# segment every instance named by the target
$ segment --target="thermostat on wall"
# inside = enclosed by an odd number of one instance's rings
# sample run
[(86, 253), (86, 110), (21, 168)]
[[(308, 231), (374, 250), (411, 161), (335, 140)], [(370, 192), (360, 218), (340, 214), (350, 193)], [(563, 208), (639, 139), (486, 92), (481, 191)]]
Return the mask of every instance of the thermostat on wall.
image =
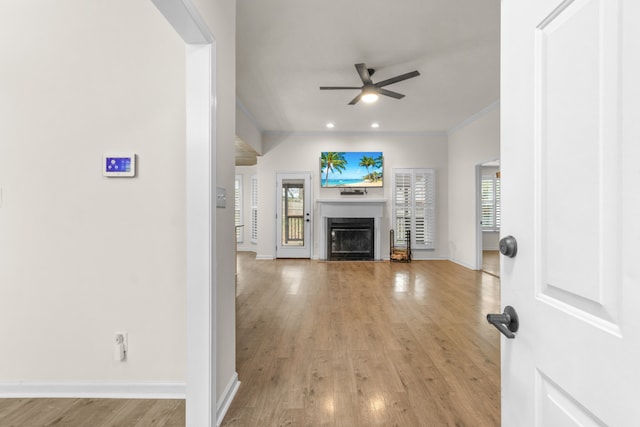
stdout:
[(135, 177), (135, 165), (136, 155), (133, 153), (126, 153), (124, 154), (104, 154), (102, 164), (103, 172), (103, 176), (110, 177)]

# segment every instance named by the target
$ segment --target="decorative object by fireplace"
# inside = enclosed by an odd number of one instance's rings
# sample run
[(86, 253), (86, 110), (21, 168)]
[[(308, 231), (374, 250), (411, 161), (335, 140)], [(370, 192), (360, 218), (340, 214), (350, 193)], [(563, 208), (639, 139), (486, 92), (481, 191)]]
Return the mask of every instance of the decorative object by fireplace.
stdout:
[(327, 218), (327, 259), (332, 260), (374, 260), (374, 218)]

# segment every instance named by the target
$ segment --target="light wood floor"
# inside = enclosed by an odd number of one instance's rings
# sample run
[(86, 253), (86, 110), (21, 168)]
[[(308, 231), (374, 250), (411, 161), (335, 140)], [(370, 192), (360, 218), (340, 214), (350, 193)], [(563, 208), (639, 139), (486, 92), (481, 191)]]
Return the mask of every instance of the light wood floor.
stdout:
[(484, 250), (483, 253), (483, 262), (482, 269), (486, 272), (495, 276), (499, 278), (500, 276), (500, 255), (499, 251), (495, 250)]
[(0, 399), (0, 427), (38, 427), (45, 426), (68, 427), (146, 427), (150, 426), (167, 427), (185, 427), (185, 400), (150, 400), (128, 399)]
[(487, 324), (485, 317), (488, 312), (499, 312), (499, 282), (494, 276), (468, 270), (448, 261), (415, 261), (409, 264), (381, 262), (325, 262), (298, 260), (255, 261), (253, 254), (239, 253), (237, 332), (237, 368), (242, 384), (222, 426), (499, 426), (500, 419), (499, 333)]
[[(274, 426), (498, 426), (500, 422), (499, 334), (485, 322), (486, 313), (499, 311), (499, 281), (493, 276), (468, 270), (447, 261), (415, 261), (409, 264), (381, 262), (323, 262), (304, 260), (256, 261), (253, 253), (239, 253), (237, 333), (237, 368), (242, 384), (222, 426)], [(0, 427), (64, 426), (68, 427), (137, 426), (185, 426), (185, 400), (39, 399), (0, 399)]]

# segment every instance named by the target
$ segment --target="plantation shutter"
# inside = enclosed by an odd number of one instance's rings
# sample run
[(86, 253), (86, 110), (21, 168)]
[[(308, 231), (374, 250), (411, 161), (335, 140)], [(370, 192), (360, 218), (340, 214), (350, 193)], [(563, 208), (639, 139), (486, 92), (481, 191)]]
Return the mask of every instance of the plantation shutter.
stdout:
[(415, 181), (414, 185), (415, 191), (415, 195), (414, 199), (415, 205), (415, 222), (414, 231), (416, 247), (422, 246), (430, 248), (434, 247), (435, 202), (434, 197), (435, 190), (434, 185), (434, 170), (418, 170), (414, 172)]
[(494, 210), (494, 190), (493, 179), (489, 177), (483, 177), (481, 183), (481, 223), (483, 229), (493, 229), (495, 223)]
[(401, 245), (405, 243), (405, 239), (406, 231), (411, 229), (412, 207), (412, 177), (411, 172), (403, 172), (399, 171), (394, 173), (394, 225), (393, 225), (395, 241), (394, 245)]
[(500, 179), (489, 176), (483, 176), (481, 182), (481, 221), (482, 229), (486, 231), (498, 231), (500, 227)]
[(258, 198), (258, 193), (257, 178), (255, 175), (251, 177), (251, 223), (250, 238), (252, 243), (257, 243), (257, 230)]
[(501, 187), (500, 178), (495, 178), (495, 226), (496, 230), (499, 230), (501, 225), (501, 193), (500, 189)]
[[(234, 206), (235, 224), (237, 226), (242, 225), (242, 175), (236, 175), (235, 178)], [(242, 227), (236, 227), (236, 242), (243, 242), (243, 236)]]
[(433, 249), (435, 245), (435, 171), (431, 169), (396, 169), (394, 175), (393, 228), (395, 232), (395, 245), (399, 246), (405, 243), (405, 236), (408, 229), (411, 233), (411, 239), (412, 247), (419, 249)]

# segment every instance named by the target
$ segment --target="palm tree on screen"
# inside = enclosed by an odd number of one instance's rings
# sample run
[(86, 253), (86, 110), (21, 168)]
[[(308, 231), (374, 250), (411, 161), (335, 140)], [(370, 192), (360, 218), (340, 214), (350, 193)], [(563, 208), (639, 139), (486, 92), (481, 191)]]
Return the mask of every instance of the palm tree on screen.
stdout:
[(374, 159), (375, 164), (374, 165), (375, 168), (378, 169), (382, 168), (383, 164), (383, 156), (384, 155), (380, 154)]
[(362, 156), (360, 160), (359, 166), (361, 167), (365, 167), (367, 171), (366, 179), (369, 179), (373, 181), (373, 179), (369, 171), (370, 166), (371, 167), (375, 167), (375, 161), (372, 157), (366, 156)]
[[(381, 152), (374, 160), (374, 167), (375, 169), (379, 169), (381, 170), (383, 166), (383, 156)], [(378, 181), (378, 180), (382, 179), (382, 175), (381, 171), (375, 171), (373, 174), (373, 178), (374, 182)]]
[(346, 168), (347, 162), (344, 156), (345, 152), (323, 152), (321, 155), (321, 168), (326, 171), (325, 174), (325, 187), (328, 186), (328, 180), (330, 172), (337, 172), (341, 174)]

